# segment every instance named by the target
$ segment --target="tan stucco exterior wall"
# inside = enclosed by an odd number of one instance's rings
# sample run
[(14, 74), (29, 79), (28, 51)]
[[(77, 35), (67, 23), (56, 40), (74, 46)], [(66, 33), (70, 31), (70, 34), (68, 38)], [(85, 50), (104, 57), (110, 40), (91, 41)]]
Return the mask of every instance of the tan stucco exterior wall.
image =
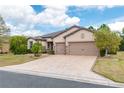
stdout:
[(47, 42), (45, 41), (41, 41), (43, 47), (44, 45), (46, 47), (47, 46)]
[(53, 43), (54, 47), (53, 45), (54, 48), (53, 48), (55, 52), (56, 48), (56, 43), (63, 42), (65, 42), (64, 36), (75, 31), (76, 30), (80, 28), (75, 28), (77, 27), (73, 28), (69, 30), (66, 32), (65, 32), (54, 38), (53, 39)]
[[(90, 41), (94, 41), (94, 38), (93, 33), (85, 30), (81, 30), (67, 37), (66, 38), (66, 46), (68, 46), (68, 42), (77, 42)], [(83, 37), (82, 35), (83, 33)]]
[(44, 46), (46, 49), (47, 47), (47, 43), (48, 42), (39, 40), (37, 41), (33, 39), (28, 39), (28, 41), (27, 48), (30, 49), (30, 41), (34, 42), (33, 43), (33, 44), (37, 42), (41, 43), (43, 47)]
[(34, 45), (35, 41), (36, 42), (34, 39), (28, 39), (27, 46), (28, 49), (30, 49), (30, 41), (32, 41)]
[(61, 34), (53, 39), (53, 42), (54, 44), (58, 42), (65, 42), (65, 39), (63, 37), (68, 34), (73, 32), (79, 28), (74, 27), (76, 28), (73, 28), (69, 30), (68, 31)]
[(50, 38), (46, 38), (47, 42), (51, 42), (54, 41)]

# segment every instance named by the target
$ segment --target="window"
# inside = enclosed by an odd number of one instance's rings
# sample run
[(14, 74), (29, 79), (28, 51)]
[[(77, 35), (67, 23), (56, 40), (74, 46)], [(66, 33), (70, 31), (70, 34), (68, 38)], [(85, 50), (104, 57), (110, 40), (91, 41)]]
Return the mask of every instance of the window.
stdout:
[(84, 33), (82, 33), (81, 36), (82, 39), (84, 39)]
[(53, 42), (48, 42), (48, 49), (53, 50)]
[(33, 45), (33, 41), (28, 42), (30, 43), (30, 49), (31, 49)]

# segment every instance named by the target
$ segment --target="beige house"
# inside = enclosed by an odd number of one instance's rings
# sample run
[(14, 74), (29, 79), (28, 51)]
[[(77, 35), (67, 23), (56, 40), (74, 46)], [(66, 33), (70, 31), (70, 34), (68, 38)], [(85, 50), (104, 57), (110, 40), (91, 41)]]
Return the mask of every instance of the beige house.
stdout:
[(76, 55), (97, 55), (98, 57), (99, 52), (95, 44), (93, 32), (86, 28), (77, 26), (73, 26), (69, 28), (64, 30), (65, 31), (54, 32), (46, 35), (34, 37), (30, 37), (28, 40), (28, 49), (30, 49), (32, 47), (33, 43), (38, 42), (42, 43), (42, 44), (46, 50), (54, 50), (55, 54), (59, 54)]

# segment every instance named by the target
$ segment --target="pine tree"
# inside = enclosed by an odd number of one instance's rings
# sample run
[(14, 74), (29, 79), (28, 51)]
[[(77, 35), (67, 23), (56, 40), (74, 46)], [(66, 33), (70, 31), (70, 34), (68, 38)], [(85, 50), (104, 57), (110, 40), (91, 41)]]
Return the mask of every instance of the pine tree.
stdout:
[(2, 17), (1, 15), (0, 17), (0, 35), (2, 36), (11, 34), (10, 33), (10, 29), (6, 26), (5, 22)]
[(9, 41), (8, 39), (10, 34), (10, 29), (6, 26), (5, 22), (2, 17), (1, 15), (0, 17), (0, 52), (4, 52), (2, 51), (3, 49), (3, 43)]
[(96, 30), (93, 26), (89, 26), (88, 29), (92, 31), (96, 31)]

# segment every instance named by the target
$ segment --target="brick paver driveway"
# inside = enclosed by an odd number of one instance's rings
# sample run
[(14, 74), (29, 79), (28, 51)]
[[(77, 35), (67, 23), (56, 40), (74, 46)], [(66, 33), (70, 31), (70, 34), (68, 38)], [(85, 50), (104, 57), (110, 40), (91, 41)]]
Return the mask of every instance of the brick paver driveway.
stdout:
[(50, 56), (43, 58), (37, 60), (22, 64), (18, 65), (4, 67), (6, 68), (18, 70), (23, 71), (28, 71), (40, 73), (45, 73), (42, 75), (46, 76), (44, 75), (49, 75), (50, 77), (54, 77), (59, 76), (59, 78), (63, 78), (61, 77), (66, 76), (66, 78), (71, 78), (80, 80), (81, 79), (89, 79), (96, 80), (97, 82), (99, 81), (105, 83), (102, 81), (108, 82), (109, 80), (101, 76), (94, 73), (91, 69), (93, 65), (94, 64), (97, 57), (95, 56), (81, 56), (65, 55), (50, 55)]

